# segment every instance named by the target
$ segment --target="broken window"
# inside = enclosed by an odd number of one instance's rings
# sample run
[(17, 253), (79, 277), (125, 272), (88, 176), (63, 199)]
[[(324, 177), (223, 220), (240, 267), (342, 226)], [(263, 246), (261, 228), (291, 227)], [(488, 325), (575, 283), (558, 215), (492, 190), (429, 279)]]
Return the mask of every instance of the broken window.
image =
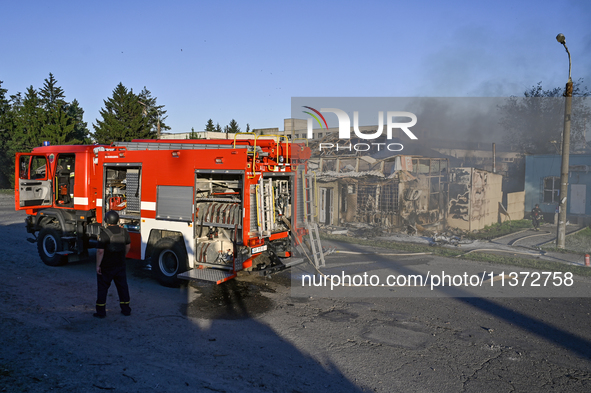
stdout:
[(543, 181), (543, 203), (553, 203), (558, 202), (559, 198), (560, 182), (560, 177), (546, 177)]
[(381, 190), (381, 194), (379, 210), (385, 213), (396, 213), (398, 210), (398, 200), (399, 184), (396, 182), (390, 182), (392, 183), (382, 185)]
[(377, 190), (380, 185), (374, 184), (366, 184), (358, 186), (358, 210), (362, 212), (375, 212), (376, 208), (376, 201), (378, 194)]
[(430, 169), (431, 175), (436, 175), (440, 173), (440, 160), (431, 160), (430, 165)]
[(430, 168), (430, 160), (426, 159), (420, 159), (418, 163), (418, 173), (421, 174), (429, 174)]

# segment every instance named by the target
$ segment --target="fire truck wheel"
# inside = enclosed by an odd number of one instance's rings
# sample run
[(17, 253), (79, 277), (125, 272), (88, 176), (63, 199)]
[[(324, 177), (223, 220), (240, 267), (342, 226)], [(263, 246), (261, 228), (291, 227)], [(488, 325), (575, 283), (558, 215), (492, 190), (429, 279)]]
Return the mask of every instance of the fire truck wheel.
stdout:
[(61, 234), (59, 230), (54, 227), (50, 226), (42, 229), (39, 234), (37, 245), (39, 256), (46, 265), (51, 266), (59, 266), (65, 264), (67, 261), (66, 257), (57, 253), (62, 250)]
[(177, 274), (185, 272), (188, 270), (187, 253), (179, 240), (172, 238), (162, 238), (156, 243), (152, 258), (152, 268), (158, 281), (164, 286), (175, 287), (180, 285), (181, 280), (177, 278)]

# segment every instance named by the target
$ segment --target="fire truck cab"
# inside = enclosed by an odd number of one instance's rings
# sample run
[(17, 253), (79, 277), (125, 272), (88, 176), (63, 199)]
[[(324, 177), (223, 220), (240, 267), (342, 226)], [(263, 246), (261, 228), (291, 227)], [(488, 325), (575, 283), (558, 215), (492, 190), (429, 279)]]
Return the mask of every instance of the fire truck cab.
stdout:
[(52, 266), (64, 264), (70, 259), (88, 257), (88, 249), (94, 248), (106, 211), (118, 211), (121, 225), (129, 231), (132, 243), (128, 257), (148, 261), (156, 277), (163, 285), (174, 286), (182, 279), (206, 280), (221, 283), (235, 277), (240, 270), (270, 273), (303, 261), (293, 257), (291, 243), (306, 232), (298, 226), (298, 194), (303, 198), (301, 181), (311, 150), (302, 144), (292, 144), (284, 137), (263, 138), (256, 136), (251, 139), (189, 140), (137, 140), (106, 145), (66, 146), (44, 146), (36, 148), (30, 153), (16, 153), (15, 209), (27, 211), (26, 225), (28, 233), (35, 235), (39, 255), (43, 262)]

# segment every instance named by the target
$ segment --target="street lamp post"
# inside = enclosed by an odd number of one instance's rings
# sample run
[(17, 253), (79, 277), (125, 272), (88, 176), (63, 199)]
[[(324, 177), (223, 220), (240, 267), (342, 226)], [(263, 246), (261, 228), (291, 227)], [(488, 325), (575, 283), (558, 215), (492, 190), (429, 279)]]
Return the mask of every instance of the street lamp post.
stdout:
[(564, 34), (557, 34), (556, 40), (564, 46), (569, 58), (569, 77), (566, 85), (565, 100), (565, 107), (564, 124), (562, 152), (560, 186), (559, 203), (559, 212), (557, 228), (557, 233), (556, 248), (565, 249), (566, 224), (567, 218), (567, 204), (568, 186), (569, 164), (570, 142), (570, 134), (573, 84), (571, 76), (571, 56), (566, 44)]

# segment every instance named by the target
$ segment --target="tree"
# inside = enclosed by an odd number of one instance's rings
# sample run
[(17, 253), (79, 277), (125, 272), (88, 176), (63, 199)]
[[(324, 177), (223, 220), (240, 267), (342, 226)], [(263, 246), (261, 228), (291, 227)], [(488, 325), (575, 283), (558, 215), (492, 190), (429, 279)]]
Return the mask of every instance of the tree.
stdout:
[(43, 87), (38, 91), (32, 86), (27, 89), (24, 98), (20, 92), (10, 96), (10, 100), (6, 99), (6, 89), (0, 89), (0, 182), (4, 182), (6, 178), (14, 182), (14, 154), (19, 151), (28, 151), (35, 147), (42, 145), (43, 141), (49, 141), (53, 144), (71, 144), (88, 142), (88, 130), (87, 125), (83, 120), (84, 111), (76, 99), (72, 103), (66, 102), (64, 90), (58, 84), (52, 73), (45, 79)]
[[(546, 90), (542, 88), (542, 81), (526, 90), (522, 98), (513, 96), (508, 99), (507, 103), (499, 107), (501, 119), (500, 124), (505, 128), (506, 134), (505, 138), (514, 150), (527, 154), (555, 154), (560, 151), (564, 119), (564, 93), (564, 89), (559, 87)], [(584, 147), (587, 124), (591, 124), (591, 115), (590, 100), (584, 97), (590, 97), (591, 93), (588, 88), (583, 86), (583, 79), (579, 79), (574, 85), (573, 94), (573, 100), (571, 122), (571, 148)]]
[(57, 85), (57, 81), (51, 72), (44, 82), (44, 87), (37, 92), (31, 85), (27, 90), (24, 99), (21, 99), (20, 93), (13, 97), (12, 109), (15, 117), (15, 128), (11, 142), (15, 150), (29, 150), (36, 146), (40, 146), (44, 140), (56, 145), (84, 143), (87, 139), (88, 133), (87, 125), (83, 120), (83, 111), (76, 99), (71, 104), (66, 101), (63, 89)]
[(143, 90), (139, 93), (138, 98), (140, 102), (144, 107), (143, 115), (148, 118), (148, 123), (150, 130), (157, 133), (159, 128), (162, 132), (162, 130), (169, 130), (172, 129), (163, 122), (167, 118), (166, 113), (167, 111), (163, 109), (165, 105), (156, 105), (157, 98), (152, 96), (150, 91), (144, 86)]
[(240, 128), (237, 122), (233, 119), (232, 119), (229, 124), (230, 125), (226, 126), (225, 131), (227, 133), (238, 133), (240, 132)]
[(132, 89), (129, 90), (120, 82), (113, 91), (112, 97), (104, 101), (105, 107), (100, 110), (101, 120), (97, 120), (97, 124), (93, 124), (94, 131), (94, 139), (99, 143), (109, 144), (115, 141), (130, 141), (133, 139), (154, 139), (156, 135), (152, 114), (146, 107), (140, 103), (140, 98), (134, 93)]
[(246, 133), (250, 132), (251, 128), (250, 130), (250, 126), (248, 122), (246, 126), (246, 132), (245, 130)]
[(206, 124), (205, 129), (206, 132), (212, 132), (216, 129), (213, 123), (212, 119), (209, 119)]
[(217, 123), (215, 128), (215, 132), (223, 132), (221, 127), (219, 123)]
[(84, 110), (80, 106), (78, 101), (75, 98), (67, 108), (69, 116), (74, 120), (74, 127), (73, 136), (76, 140), (80, 140), (85, 144), (91, 144), (92, 142), (88, 136), (89, 132), (87, 125), (87, 122), (83, 121)]
[(3, 81), (0, 81), (0, 188), (10, 188), (11, 180), (14, 176), (14, 159), (10, 155), (10, 143), (14, 130), (14, 113), (12, 110), (11, 103), (6, 96), (7, 90), (2, 88)]
[(54, 77), (52, 73), (49, 73), (49, 78), (44, 79), (44, 84), (43, 88), (39, 92), (39, 102), (46, 110), (50, 111), (58, 107), (62, 106), (65, 102), (65, 95), (63, 89), (57, 85), (57, 81)]
[(44, 111), (41, 107), (39, 96), (36, 90), (31, 85), (27, 90), (24, 97), (18, 107), (14, 107), (16, 118), (16, 123), (15, 132), (12, 138), (11, 143), (12, 150), (30, 150), (37, 146), (41, 146), (43, 141), (43, 130), (47, 117)]
[(87, 139), (88, 131), (86, 123), (82, 121), (83, 112), (76, 99), (71, 104), (66, 101), (63, 89), (57, 85), (57, 81), (51, 72), (48, 77), (44, 81), (44, 86), (39, 91), (39, 104), (44, 111), (44, 124), (41, 131), (43, 139), (59, 145), (68, 144), (78, 144), (83, 143)]
[(194, 127), (192, 127), (191, 130), (190, 134), (185, 138), (188, 139), (200, 139), (199, 135), (196, 131), (195, 133)]

